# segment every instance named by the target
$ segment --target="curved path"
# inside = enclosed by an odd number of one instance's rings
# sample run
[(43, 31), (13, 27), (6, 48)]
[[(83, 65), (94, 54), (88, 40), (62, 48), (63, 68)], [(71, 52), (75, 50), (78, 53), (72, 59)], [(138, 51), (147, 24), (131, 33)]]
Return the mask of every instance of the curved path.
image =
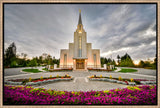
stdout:
[[(35, 73), (23, 74), (8, 76), (4, 76), (5, 80), (12, 79), (29, 78), (29, 77), (36, 78), (40, 78), (41, 76), (45, 77), (49, 77), (50, 75), (55, 76), (58, 74), (59, 75), (63, 75), (68, 74), (74, 77), (74, 80), (70, 81), (65, 81), (67, 82), (62, 81), (58, 82), (54, 82), (49, 84), (45, 84), (38, 86), (34, 86), (37, 87), (43, 87), (47, 89), (63, 90), (70, 91), (82, 91), (99, 90), (108, 90), (118, 88), (124, 88), (128, 85), (125, 85), (113, 83), (101, 81), (89, 81), (87, 78), (87, 76), (96, 75), (100, 76), (98, 75), (108, 76), (112, 75), (112, 77), (117, 77), (117, 79), (120, 75), (123, 78), (128, 78), (143, 79), (156, 80), (156, 76), (155, 75), (156, 71), (151, 70), (141, 69), (138, 68), (138, 72), (130, 73), (111, 72), (47, 72)], [(150, 72), (154, 74), (152, 75), (150, 75)], [(144, 73), (146, 74), (143, 74)]]
[(152, 69), (150, 69), (138, 68), (124, 67), (118, 67), (121, 68), (129, 68), (139, 70), (133, 74), (140, 74), (147, 75), (156, 76), (157, 74), (156, 70)]
[[(29, 74), (31, 73), (21, 72), (23, 69), (28, 69), (32, 67), (21, 67), (19, 68), (8, 68), (4, 69), (4, 76), (10, 76), (24, 74)], [(33, 68), (40, 69), (41, 71), (42, 67), (35, 67)]]

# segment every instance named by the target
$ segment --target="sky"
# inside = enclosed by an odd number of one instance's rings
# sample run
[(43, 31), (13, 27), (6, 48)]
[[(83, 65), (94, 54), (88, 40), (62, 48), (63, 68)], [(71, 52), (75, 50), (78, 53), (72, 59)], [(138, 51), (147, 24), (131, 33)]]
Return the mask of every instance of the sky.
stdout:
[(156, 54), (156, 4), (4, 4), (4, 46), (5, 50), (12, 42), (15, 42), (17, 49), (17, 54), (26, 53), (28, 58), (30, 58), (42, 55), (44, 53), (50, 54), (51, 56), (55, 56), (55, 58), (60, 58), (60, 49), (68, 49), (69, 43), (73, 42), (74, 33), (77, 27), (79, 15), (79, 9), (81, 9), (81, 13), (83, 26), (87, 34), (87, 42), (92, 44), (92, 49), (100, 49), (100, 56), (110, 58), (117, 60), (117, 55), (123, 56), (124, 54), (128, 53), (135, 62), (141, 60), (153, 59)]

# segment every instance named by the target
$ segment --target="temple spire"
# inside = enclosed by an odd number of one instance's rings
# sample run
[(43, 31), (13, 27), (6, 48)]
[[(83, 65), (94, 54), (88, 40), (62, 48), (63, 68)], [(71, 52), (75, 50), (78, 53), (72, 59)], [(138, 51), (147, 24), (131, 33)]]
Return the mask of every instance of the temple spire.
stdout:
[(81, 15), (81, 10), (79, 8), (79, 18), (78, 25), (81, 24), (82, 24)]

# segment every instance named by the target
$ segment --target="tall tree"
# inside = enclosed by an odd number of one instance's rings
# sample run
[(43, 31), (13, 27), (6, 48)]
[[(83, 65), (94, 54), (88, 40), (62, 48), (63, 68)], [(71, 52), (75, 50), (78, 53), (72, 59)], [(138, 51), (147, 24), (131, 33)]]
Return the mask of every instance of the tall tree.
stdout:
[(121, 59), (120, 66), (131, 67), (135, 66), (134, 65), (133, 61), (130, 56), (126, 53), (125, 55), (121, 57)]
[(105, 61), (104, 57), (102, 57), (100, 58), (101, 62), (102, 67), (105, 63)]
[(145, 64), (143, 60), (141, 60), (138, 65), (140, 66), (138, 67), (144, 68)]
[(112, 65), (116, 65), (116, 63), (114, 59), (113, 58)]
[(120, 56), (118, 54), (117, 56), (118, 62), (117, 60), (119, 66), (120, 62)]
[[(13, 43), (9, 45), (9, 47), (5, 50), (4, 57), (4, 65), (7, 66), (11, 66), (11, 63), (14, 64), (15, 64), (16, 58), (16, 46), (14, 42)], [(12, 63), (13, 61), (14, 63)]]
[(43, 59), (42, 56), (39, 56), (39, 63), (42, 64), (43, 63)]
[(153, 66), (153, 69), (155, 69), (157, 68), (157, 56), (156, 54), (154, 61), (152, 68)]
[(29, 63), (28, 66), (32, 67), (32, 68), (37, 66), (38, 65), (36, 59), (37, 58), (33, 58)]

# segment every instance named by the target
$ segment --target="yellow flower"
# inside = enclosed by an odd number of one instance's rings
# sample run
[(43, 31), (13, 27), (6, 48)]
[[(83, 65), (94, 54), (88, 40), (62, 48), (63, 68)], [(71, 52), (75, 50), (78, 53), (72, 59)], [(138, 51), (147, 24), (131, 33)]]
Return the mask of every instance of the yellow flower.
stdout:
[(57, 76), (58, 77), (59, 77), (58, 73)]
[(110, 79), (112, 79), (112, 75), (110, 75)]
[(130, 86), (126, 87), (130, 90), (134, 90), (132, 91), (136, 90), (140, 90), (138, 91), (142, 90), (138, 87), (134, 86), (135, 87)]
[(19, 85), (20, 86), (16, 86), (19, 88), (23, 87)]
[(67, 78), (69, 76), (67, 73)]
[(12, 87), (10, 88), (15, 89), (15, 87)]
[(150, 89), (154, 89), (155, 86), (151, 85), (153, 86), (150, 86)]
[(133, 78), (131, 78), (130, 81), (133, 82), (134, 82)]
[(43, 79), (42, 75), (40, 78), (41, 79)]
[(100, 75), (100, 78), (102, 78), (102, 75)]
[(108, 90), (106, 90), (102, 92), (106, 93), (109, 93), (111, 91)]
[(122, 80), (121, 76), (119, 76), (119, 80)]
[(94, 75), (93, 75), (89, 78), (94, 78)]
[(114, 90), (116, 91), (120, 91), (122, 90), (118, 88), (116, 89)]
[(52, 76), (53, 75), (50, 75), (50, 79)]
[(29, 81), (30, 83), (32, 78), (30, 76)]

